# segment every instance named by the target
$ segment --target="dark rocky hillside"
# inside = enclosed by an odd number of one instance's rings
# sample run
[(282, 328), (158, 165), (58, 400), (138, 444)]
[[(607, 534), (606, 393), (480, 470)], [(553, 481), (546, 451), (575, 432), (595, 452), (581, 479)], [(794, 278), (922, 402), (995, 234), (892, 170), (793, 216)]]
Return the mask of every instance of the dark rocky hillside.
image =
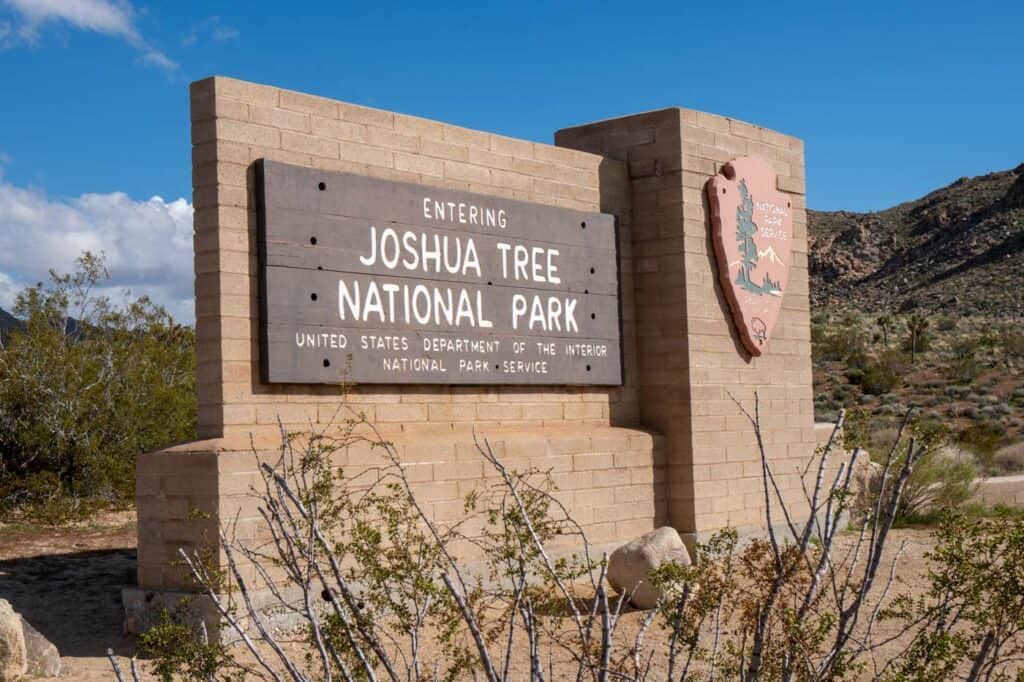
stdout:
[(0, 335), (1, 335), (14, 329), (19, 329), (23, 327), (23, 323), (4, 309), (0, 308)]
[(1024, 275), (1024, 163), (1014, 169), (972, 178), (963, 178), (924, 197), (878, 212), (861, 213), (808, 211), (811, 288), (812, 304), (818, 309), (831, 304), (850, 304), (874, 312), (906, 312), (915, 311), (1019, 317), (1024, 313), (1022, 282)]

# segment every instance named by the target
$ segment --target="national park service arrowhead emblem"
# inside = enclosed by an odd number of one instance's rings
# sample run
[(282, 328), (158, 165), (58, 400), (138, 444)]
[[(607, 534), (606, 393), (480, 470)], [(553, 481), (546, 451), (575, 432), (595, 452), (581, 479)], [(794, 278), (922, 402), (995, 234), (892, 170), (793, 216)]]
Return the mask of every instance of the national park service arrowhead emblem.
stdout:
[(742, 343), (752, 355), (758, 356), (762, 354), (779, 316), (788, 281), (792, 238), (792, 213), (791, 198), (776, 189), (776, 172), (762, 159), (745, 156), (736, 158), (724, 165), (719, 174), (708, 181), (706, 187), (711, 215), (712, 237), (720, 280), (730, 306)]

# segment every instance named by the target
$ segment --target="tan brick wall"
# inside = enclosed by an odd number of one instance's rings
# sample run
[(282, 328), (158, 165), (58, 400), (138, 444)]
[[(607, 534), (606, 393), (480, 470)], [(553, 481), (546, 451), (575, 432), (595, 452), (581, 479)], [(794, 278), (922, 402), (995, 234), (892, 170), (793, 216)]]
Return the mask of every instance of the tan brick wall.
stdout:
[(189, 552), (209, 546), (210, 541), (216, 539), (219, 518), (220, 498), (217, 453), (200, 442), (140, 456), (137, 462), (136, 487), (136, 504), (138, 516), (138, 584), (147, 588), (180, 587), (187, 585), (186, 572), (180, 564), (179, 548)]
[[(181, 569), (169, 566), (179, 546), (193, 548), (212, 539), (218, 525), (229, 525), (246, 541), (255, 539), (260, 522), (250, 488), (258, 482), (257, 457), (270, 458), (279, 439), (278, 418), (291, 430), (321, 429), (346, 417), (343, 407), (359, 411), (394, 443), (421, 500), (440, 523), (462, 515), (464, 496), (489, 474), (473, 443), (473, 428), (510, 466), (551, 471), (560, 500), (586, 529), (593, 544), (607, 544), (646, 532), (667, 518), (663, 438), (633, 428), (639, 420), (632, 300), (633, 281), (627, 164), (597, 155), (514, 139), (220, 77), (194, 83), (191, 89), (200, 436), (206, 440), (142, 456), (138, 465), (140, 529), (139, 585), (147, 589), (188, 589)], [(351, 387), (344, 395), (335, 387), (260, 384), (258, 372), (258, 294), (253, 162), (264, 157), (314, 168), (345, 171), (616, 215), (620, 234), (625, 385), (618, 388), (387, 386)], [(349, 447), (335, 457), (349, 477), (382, 462), (381, 452)]]
[[(138, 463), (139, 558), (138, 585), (149, 590), (189, 590), (190, 583), (177, 551), (216, 548), (218, 527), (230, 537), (250, 545), (267, 541), (260, 534), (265, 525), (258, 511), (263, 486), (256, 463), (277, 461), (279, 452), (227, 449), (219, 439), (188, 444), (141, 456)], [(486, 441), (507, 468), (523, 471), (549, 472), (558, 489), (555, 496), (583, 528), (595, 549), (603, 549), (664, 524), (667, 517), (667, 499), (664, 438), (633, 429), (568, 425), (541, 430), (493, 429)], [(482, 458), (471, 438), (459, 437), (399, 437), (391, 441), (420, 503), (441, 526), (465, 519), (464, 498), (475, 490), (487, 490), (499, 482), (497, 473)], [(386, 460), (381, 450), (364, 441), (341, 449), (331, 458), (349, 480), (369, 481)], [(580, 549), (575, 537), (551, 542), (551, 549)], [(235, 557), (245, 577), (253, 584), (254, 569), (240, 556)], [(459, 547), (461, 558), (471, 562), (479, 553), (474, 546)]]
[[(760, 461), (752, 429), (730, 397), (730, 393), (752, 411), (754, 391), (760, 395), (761, 419), (767, 451), (787, 500), (798, 509), (805, 505), (798, 472), (813, 454), (815, 445), (811, 372), (803, 147), (801, 140), (743, 122), (691, 110), (673, 108), (562, 130), (555, 135), (557, 144), (628, 161), (631, 181), (640, 422), (667, 436), (670, 518), (676, 528), (701, 535), (728, 525), (744, 528), (763, 522), (764, 516)], [(767, 160), (778, 172), (778, 188), (791, 194), (793, 206), (792, 263), (781, 315), (766, 351), (761, 357), (751, 357), (742, 347), (718, 279), (711, 243), (704, 185), (731, 157), (753, 154)]]
[(264, 157), (313, 168), (344, 171), (583, 210), (598, 210), (620, 215), (620, 229), (627, 234), (621, 256), (626, 384), (619, 388), (442, 387), (382, 386), (355, 387), (349, 399), (389, 432), (440, 435), (494, 427), (631, 426), (638, 423), (633, 319), (631, 301), (632, 278), (626, 165), (600, 156), (519, 140), (217, 76), (191, 85), (194, 188), (200, 438), (224, 438), (226, 443), (245, 446), (251, 433), (260, 441), (276, 439), (278, 416), (290, 426), (299, 427), (320, 421), (337, 410), (338, 390), (334, 387), (263, 385), (258, 380), (258, 321), (253, 162)]
[[(667, 522), (695, 538), (727, 525), (750, 529), (763, 520), (761, 470), (752, 431), (729, 395), (751, 407), (754, 390), (759, 391), (766, 447), (788, 502), (802, 502), (798, 465), (805, 465), (814, 448), (802, 142), (734, 119), (672, 108), (559, 131), (554, 147), (220, 77), (192, 85), (192, 113), (200, 434), (206, 441), (145, 455), (139, 462), (140, 586), (175, 590), (186, 586), (179, 571), (166, 565), (178, 545), (195, 546), (222, 522), (238, 520), (241, 537), (255, 537), (258, 517), (248, 490), (258, 479), (249, 437), (261, 453), (279, 442), (278, 418), (290, 429), (322, 428), (337, 418), (340, 405), (360, 411), (395, 444), (421, 497), (439, 523), (460, 517), (463, 497), (489, 473), (473, 447), (474, 427), (509, 465), (550, 470), (563, 501), (596, 545), (613, 544)], [(336, 387), (261, 384), (258, 377), (256, 237), (253, 162), (261, 158), (613, 214), (619, 225), (625, 385), (614, 389), (533, 387), (357, 386), (342, 395)], [(704, 184), (730, 158), (744, 154), (761, 155), (779, 171), (779, 188), (792, 196), (794, 211), (793, 264), (780, 320), (765, 355), (753, 359), (742, 349), (719, 284), (710, 245)], [(380, 462), (380, 453), (350, 448), (337, 457), (349, 476)]]

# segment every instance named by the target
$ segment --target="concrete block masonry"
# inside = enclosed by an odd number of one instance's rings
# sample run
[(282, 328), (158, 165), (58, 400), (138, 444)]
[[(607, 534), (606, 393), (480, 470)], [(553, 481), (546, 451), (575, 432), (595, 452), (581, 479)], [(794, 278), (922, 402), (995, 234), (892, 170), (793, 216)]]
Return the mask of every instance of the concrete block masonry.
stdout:
[[(803, 147), (799, 140), (743, 122), (687, 109), (669, 108), (563, 129), (546, 145), (227, 78), (213, 77), (191, 84), (199, 441), (144, 455), (138, 461), (139, 557), (138, 588), (126, 596), (135, 607), (193, 589), (180, 567), (170, 563), (179, 548), (207, 543), (220, 523), (237, 518), (243, 528), (259, 520), (245, 490), (257, 478), (252, 451), (273, 451), (279, 442), (278, 416), (291, 431), (329, 422), (343, 399), (335, 385), (265, 383), (261, 378), (261, 297), (257, 161), (276, 161), (315, 171), (346, 173), (484, 198), (464, 202), (486, 221), (488, 202), (511, 201), (614, 217), (622, 383), (607, 386), (540, 384), (356, 384), (344, 397), (395, 443), (437, 518), (452, 514), (467, 487), (466, 471), (476, 475), (473, 431), (489, 440), (502, 457), (550, 470), (561, 497), (596, 545), (613, 546), (667, 523), (692, 542), (728, 524), (751, 529), (763, 520), (758, 453), (753, 434), (729, 396), (749, 404), (759, 391), (766, 446), (789, 501), (803, 501), (799, 477), (791, 473), (814, 452)], [(740, 342), (716, 274), (704, 185), (727, 161), (742, 154), (760, 157), (778, 174), (778, 188), (792, 203), (792, 264), (771, 346), (759, 357), (751, 357)], [(353, 450), (346, 455), (346, 468), (372, 467), (378, 454)], [(134, 609), (127, 625), (134, 631), (148, 621)], [(548, 278), (547, 255), (540, 254), (538, 274)], [(475, 226), (448, 223), (449, 235)], [(533, 287), (561, 285), (547, 280)]]

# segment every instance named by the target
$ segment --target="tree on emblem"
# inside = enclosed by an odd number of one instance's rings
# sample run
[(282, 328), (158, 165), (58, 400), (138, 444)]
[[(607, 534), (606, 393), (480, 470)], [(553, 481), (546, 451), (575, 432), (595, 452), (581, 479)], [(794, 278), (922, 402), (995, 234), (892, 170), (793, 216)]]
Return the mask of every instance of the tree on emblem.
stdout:
[(742, 257), (742, 264), (736, 282), (739, 286), (752, 293), (760, 295), (769, 294), (780, 297), (782, 290), (780, 282), (771, 279), (769, 273), (765, 273), (763, 281), (760, 285), (754, 283), (751, 276), (753, 271), (757, 266), (759, 259), (762, 255), (767, 255), (770, 263), (778, 262), (773, 249), (770, 247), (763, 253), (759, 251), (754, 238), (758, 231), (758, 227), (753, 220), (753, 201), (744, 179), (739, 182), (740, 203), (737, 209), (737, 240)]
[(737, 240), (742, 257), (742, 264), (737, 278), (736, 283), (748, 291), (758, 294), (763, 294), (763, 289), (751, 281), (751, 273), (756, 266), (759, 258), (757, 246), (754, 237), (758, 229), (753, 220), (753, 201), (744, 179), (739, 182), (740, 202), (737, 208)]

